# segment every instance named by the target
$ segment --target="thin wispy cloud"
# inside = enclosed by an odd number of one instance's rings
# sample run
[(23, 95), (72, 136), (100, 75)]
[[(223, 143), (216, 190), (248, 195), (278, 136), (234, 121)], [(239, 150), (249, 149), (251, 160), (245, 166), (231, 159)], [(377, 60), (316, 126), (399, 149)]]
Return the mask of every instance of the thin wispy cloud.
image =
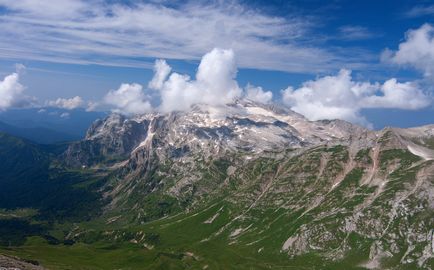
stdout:
[(430, 15), (434, 15), (434, 5), (427, 5), (425, 6), (416, 6), (412, 8), (404, 14), (407, 17), (418, 17)]
[(342, 51), (327, 49), (316, 42), (310, 21), (297, 14), (289, 14), (285, 18), (264, 14), (236, 3), (198, 4), (194, 3), (180, 4), (176, 8), (153, 3), (142, 3), (126, 4), (97, 1), (65, 0), (51, 2), (32, 0), (17, 1), (9, 0), (0, 0), (0, 5), (5, 10), (0, 17), (0, 58), (27, 59), (66, 63), (96, 63), (106, 65), (142, 67), (150, 68), (154, 58), (189, 60), (199, 60), (202, 55), (215, 47), (232, 48), (237, 55), (237, 60), (240, 67), (299, 72), (320, 72), (345, 66), (354, 67), (364, 62), (366, 57), (350, 55)]
[(378, 34), (374, 33), (367, 28), (365, 27), (353, 25), (346, 25), (344, 26), (343, 26), (338, 29), (339, 33), (339, 38), (345, 40), (359, 40), (370, 39), (376, 37), (377, 35)]

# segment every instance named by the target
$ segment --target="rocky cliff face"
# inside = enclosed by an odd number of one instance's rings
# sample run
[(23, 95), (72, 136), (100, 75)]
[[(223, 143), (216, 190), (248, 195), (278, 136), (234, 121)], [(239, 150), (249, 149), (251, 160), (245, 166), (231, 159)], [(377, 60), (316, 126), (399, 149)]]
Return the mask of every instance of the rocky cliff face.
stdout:
[(372, 132), (362, 128), (340, 120), (310, 122), (302, 116), (288, 109), (242, 101), (227, 106), (215, 107), (197, 105), (189, 112), (177, 112), (164, 115), (156, 114), (150, 114), (128, 118), (114, 114), (103, 120), (96, 121), (90, 128), (84, 140), (72, 145), (66, 153), (66, 160), (72, 165), (90, 165), (99, 163), (105, 159), (125, 159), (130, 156), (153, 143), (159, 145), (154, 150), (170, 151), (169, 156), (182, 154), (182, 149), (190, 148), (191, 152), (198, 151), (204, 152), (208, 155), (215, 155), (222, 151), (241, 151), (255, 153), (260, 153), (265, 151), (280, 150), (287, 148), (300, 148), (330, 142), (334, 143), (341, 141), (345, 143), (363, 136), (372, 136)]
[(89, 129), (84, 140), (71, 145), (65, 154), (65, 158), (69, 165), (74, 166), (87, 166), (103, 162), (111, 162), (126, 158), (136, 146), (147, 136), (147, 132), (149, 121), (144, 120), (140, 122), (125, 118), (124, 116), (116, 114), (112, 114), (104, 120), (97, 120)]
[[(428, 269), (433, 266), (434, 190), (434, 126), (406, 129), (389, 128), (376, 132), (342, 121), (308, 121), (302, 116), (286, 109), (247, 102), (239, 102), (223, 107), (195, 106), (191, 112), (162, 115), (154, 114), (133, 117), (128, 119), (115, 115), (93, 124), (85, 140), (71, 146), (65, 155), (67, 162), (74, 166), (92, 166), (105, 167), (112, 176), (105, 189), (106, 197), (112, 199), (104, 214), (108, 224), (145, 224), (152, 220), (171, 217), (181, 213), (194, 219), (198, 215), (204, 218), (194, 224), (199, 228), (213, 227), (204, 231), (198, 230), (196, 243), (222, 241), (229, 245), (249, 247), (260, 256), (265, 253), (277, 256), (286, 255), (288, 259), (313, 253), (330, 262), (340, 261), (370, 269), (404, 269)], [(133, 240), (141, 245), (149, 245), (143, 238)], [(176, 222), (180, 227), (187, 217)]]

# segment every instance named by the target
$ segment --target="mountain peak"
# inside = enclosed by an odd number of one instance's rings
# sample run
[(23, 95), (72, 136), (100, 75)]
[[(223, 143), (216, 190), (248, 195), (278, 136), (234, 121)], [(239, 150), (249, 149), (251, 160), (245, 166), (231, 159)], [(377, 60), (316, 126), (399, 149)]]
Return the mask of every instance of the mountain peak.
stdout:
[[(86, 165), (91, 165), (91, 160), (99, 161), (101, 156), (111, 159), (126, 158), (139, 149), (150, 145), (150, 133), (160, 149), (179, 149), (188, 148), (203, 152), (207, 155), (217, 155), (223, 151), (246, 151), (255, 153), (280, 150), (288, 148), (297, 148), (324, 143), (339, 142), (346, 143), (356, 134), (363, 137), (370, 136), (370, 131), (347, 122), (339, 120), (310, 121), (301, 115), (289, 109), (276, 105), (264, 104), (246, 100), (237, 100), (230, 104), (214, 106), (202, 104), (196, 104), (188, 111), (181, 111), (164, 114), (158, 113), (151, 113), (129, 117), (118, 114), (112, 114), (104, 120), (98, 120), (92, 125), (87, 134), (86, 139), (71, 146), (68, 152), (70, 156), (76, 156), (72, 160), (77, 161), (77, 156), (81, 156), (78, 160), (84, 161)], [(93, 149), (88, 149), (92, 145)]]

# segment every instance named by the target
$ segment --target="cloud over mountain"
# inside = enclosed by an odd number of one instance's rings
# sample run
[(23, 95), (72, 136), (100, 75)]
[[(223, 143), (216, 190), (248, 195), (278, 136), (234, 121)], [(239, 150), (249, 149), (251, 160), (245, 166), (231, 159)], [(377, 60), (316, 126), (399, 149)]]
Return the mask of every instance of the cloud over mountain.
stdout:
[(245, 90), (245, 98), (246, 98), (253, 101), (258, 102), (264, 103), (268, 103), (272, 101), (273, 95), (271, 91), (264, 91), (262, 87), (258, 86), (255, 86), (248, 84)]
[(372, 108), (392, 108), (412, 110), (424, 108), (432, 102), (431, 98), (422, 91), (415, 82), (410, 82), (400, 83), (394, 78), (387, 80), (384, 84), (376, 83), (354, 81), (351, 76), (351, 71), (343, 69), (335, 76), (327, 76), (303, 83), (302, 87), (296, 89), (289, 87), (282, 91), (283, 102), (295, 111), (304, 115), (311, 120), (330, 119), (341, 119), (368, 126), (371, 124), (361, 115), (361, 109)]
[[(172, 73), (166, 81), (162, 85), (160, 90), (161, 100), (160, 110), (166, 112), (176, 110), (185, 110), (190, 108), (192, 104), (201, 103), (216, 105), (223, 105), (232, 101), (236, 98), (241, 96), (242, 91), (235, 79), (237, 71), (233, 50), (214, 49), (205, 55), (204, 55), (198, 68), (195, 79), (191, 79), (189, 76), (176, 73)], [(155, 76), (159, 76), (158, 71)]]
[(161, 59), (157, 60), (154, 65), (154, 75), (152, 79), (149, 83), (148, 86), (150, 89), (159, 90), (163, 87), (163, 84), (167, 77), (170, 73), (172, 69), (171, 68), (166, 62), (165, 60)]
[(112, 90), (107, 93), (103, 100), (104, 103), (112, 107), (113, 111), (128, 114), (137, 114), (146, 113), (152, 111), (152, 107), (148, 96), (144, 93), (143, 88), (140, 84), (133, 83), (133, 84), (124, 83), (116, 90)]
[[(216, 48), (203, 56), (194, 79), (187, 75), (174, 72), (171, 73), (171, 67), (167, 64), (165, 60), (156, 60), (154, 68), (154, 76), (148, 84), (149, 89), (144, 89), (142, 85), (138, 84), (122, 84), (118, 90), (110, 91), (104, 98), (103, 103), (109, 106), (116, 111), (128, 114), (133, 114), (147, 112), (154, 110), (165, 112), (189, 110), (193, 104), (199, 104), (222, 105), (233, 102), (235, 99), (244, 97), (258, 102), (267, 103), (271, 101), (273, 94), (269, 91), (265, 91), (260, 87), (254, 87), (249, 84), (245, 90), (240, 87), (236, 81), (237, 67), (234, 51)], [(154, 109), (151, 105), (151, 96), (158, 100)]]
[[(156, 60), (154, 70), (154, 76), (148, 85), (150, 89), (144, 89), (140, 84), (122, 84), (118, 90), (109, 92), (104, 99), (105, 104), (113, 107), (115, 111), (132, 114), (154, 111), (168, 112), (189, 110), (193, 104), (225, 105), (239, 98), (244, 98), (258, 102), (265, 103), (271, 102), (273, 97), (272, 92), (263, 90), (261, 87), (248, 84), (245, 89), (241, 88), (236, 81), (237, 67), (233, 50), (216, 49), (204, 55), (199, 65), (195, 78), (191, 78), (187, 75), (171, 72), (171, 67), (163, 60)], [(382, 83), (361, 82), (353, 80), (350, 70), (342, 69), (337, 75), (321, 77), (315, 80), (304, 82), (300, 88), (295, 89), (291, 86), (282, 91), (282, 102), (295, 111), (304, 115), (311, 120), (328, 119), (341, 119), (367, 126), (371, 125), (361, 113), (361, 109), (378, 108), (391, 108), (409, 110), (421, 109), (431, 104), (432, 100), (419, 86), (416, 82), (399, 82), (395, 77)], [(154, 107), (151, 106), (151, 96), (157, 97), (158, 101)]]

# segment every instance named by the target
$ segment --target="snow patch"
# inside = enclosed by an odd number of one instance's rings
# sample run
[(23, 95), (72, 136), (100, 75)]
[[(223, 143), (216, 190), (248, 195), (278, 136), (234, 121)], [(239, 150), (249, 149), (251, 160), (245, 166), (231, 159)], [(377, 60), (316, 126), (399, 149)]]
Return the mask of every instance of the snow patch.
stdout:
[(147, 135), (147, 136), (144, 141), (143, 141), (132, 151), (134, 152), (138, 149), (139, 149), (149, 144), (150, 144), (155, 133), (156, 132), (151, 132), (151, 123), (148, 128)]
[(434, 158), (434, 153), (431, 151), (427, 149), (421, 147), (409, 145), (407, 147), (409, 151), (413, 154), (418, 156), (424, 159), (425, 160), (433, 160)]
[[(252, 107), (248, 106), (250, 107), (245, 107), (246, 112), (252, 116), (257, 116), (255, 117), (261, 116), (269, 118), (272, 118), (270, 122), (277, 120), (284, 122), (289, 123), (291, 119), (291, 117), (287, 116), (279, 115), (269, 110), (259, 107)], [(266, 119), (261, 119), (264, 120)]]

